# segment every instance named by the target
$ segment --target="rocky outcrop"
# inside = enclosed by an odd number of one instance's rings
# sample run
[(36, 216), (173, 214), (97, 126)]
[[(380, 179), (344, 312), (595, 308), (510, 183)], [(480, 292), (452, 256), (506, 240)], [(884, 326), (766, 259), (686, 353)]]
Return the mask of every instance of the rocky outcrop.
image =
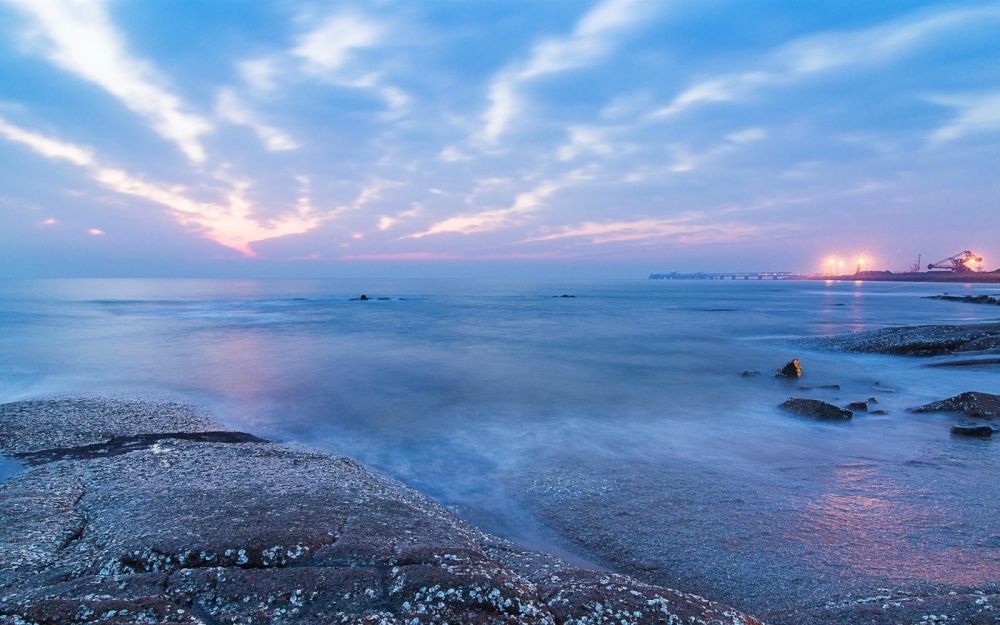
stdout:
[(932, 299), (967, 303), (1000, 305), (1000, 299), (984, 294), (976, 296), (969, 295), (961, 296), (951, 296), (946, 293), (942, 295), (929, 296), (924, 299)]
[(774, 374), (774, 377), (779, 378), (798, 378), (802, 377), (802, 370), (798, 359), (793, 359), (787, 363)]
[(957, 424), (951, 427), (950, 432), (955, 435), (968, 436), (982, 438), (991, 438), (993, 431), (990, 426), (973, 424)]
[(0, 485), (0, 624), (59, 623), (361, 623), (393, 625), (407, 623), (543, 624), (570, 623), (668, 623), (757, 624), (754, 618), (695, 596), (645, 584), (624, 576), (581, 569), (544, 554), (526, 550), (475, 529), (416, 491), (370, 471), (349, 458), (273, 444), (245, 434), (218, 431), (218, 425), (185, 406), (134, 401), (64, 400), (0, 405), (0, 444), (5, 455), (18, 455), (31, 466)]
[(898, 327), (803, 340), (795, 342), (800, 346), (849, 352), (912, 356), (938, 356), (977, 351), (1000, 349), (1000, 323), (966, 325), (933, 325)]
[(909, 411), (917, 413), (940, 412), (953, 412), (990, 420), (1000, 416), (1000, 395), (970, 391), (950, 398), (910, 409)]
[(779, 407), (794, 414), (820, 420), (850, 420), (854, 414), (850, 411), (820, 400), (803, 398), (790, 398), (782, 403)]

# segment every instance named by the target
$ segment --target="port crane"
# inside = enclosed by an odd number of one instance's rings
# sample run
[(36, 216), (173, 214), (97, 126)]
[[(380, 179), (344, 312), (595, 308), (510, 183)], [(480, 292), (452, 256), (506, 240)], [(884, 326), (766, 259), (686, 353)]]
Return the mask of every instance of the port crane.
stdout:
[(981, 263), (983, 259), (970, 251), (967, 250), (955, 255), (927, 266), (928, 271), (937, 269), (949, 271), (955, 273), (964, 273), (971, 272), (974, 270), (966, 264), (972, 262)]

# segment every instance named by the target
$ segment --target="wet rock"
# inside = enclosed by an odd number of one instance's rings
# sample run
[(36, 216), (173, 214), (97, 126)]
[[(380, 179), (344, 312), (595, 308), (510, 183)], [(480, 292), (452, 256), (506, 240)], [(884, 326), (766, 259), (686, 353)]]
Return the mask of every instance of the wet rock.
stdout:
[(779, 407), (794, 414), (820, 420), (850, 420), (853, 416), (852, 412), (821, 400), (801, 398), (790, 398), (782, 403)]
[(366, 301), (369, 299), (366, 294), (362, 294), (358, 299), (361, 301)]
[(925, 299), (931, 299), (940, 300), (961, 302), (965, 303), (982, 304), (1000, 305), (1000, 299), (984, 294), (976, 296), (969, 295), (963, 296), (951, 296), (946, 293), (945, 295), (929, 296), (925, 297)]
[(742, 378), (743, 377), (753, 377), (760, 376), (761, 372), (757, 370), (746, 370), (741, 373)]
[(844, 407), (848, 410), (853, 411), (868, 412), (868, 407), (867, 403), (863, 402), (855, 401), (856, 402), (851, 402)]
[(879, 410), (874, 410), (869, 412), (869, 414), (876, 415), (887, 415), (889, 414), (887, 410), (881, 409), (877, 409)]
[(575, 295), (567, 294), (563, 294), (558, 296), (552, 296), (555, 298), (575, 298)]
[(793, 359), (787, 363), (774, 374), (774, 377), (781, 378), (798, 378), (802, 377), (802, 370), (798, 359)]
[(910, 412), (920, 413), (937, 412), (955, 412), (978, 418), (991, 419), (1000, 416), (1000, 395), (971, 391), (940, 401), (934, 402), (915, 408), (911, 408)]
[(957, 424), (951, 427), (950, 432), (956, 435), (984, 438), (988, 438), (992, 436), (993, 431), (991, 427), (986, 425), (968, 424)]
[[(558, 622), (606, 622), (611, 606), (637, 625), (670, 622), (756, 625), (756, 619), (695, 596), (644, 584), (627, 577), (585, 570), (478, 531), (426, 497), (343, 456), (294, 449), (237, 433), (222, 433), (210, 419), (194, 419), (190, 407), (165, 408), (156, 403), (64, 400), (0, 405), (4, 454), (29, 453), (37, 462), (0, 486), (0, 625), (55, 623), (385, 623), (554, 624)], [(38, 434), (56, 430), (57, 449), (39, 448)], [(144, 431), (153, 422), (162, 433)]]
[(841, 388), (839, 384), (829, 384), (825, 385), (820, 385), (819, 387), (820, 389), (831, 390), (841, 390)]
[(879, 403), (876, 397), (870, 397), (867, 399), (867, 403), (870, 404), (877, 404)]
[(1000, 349), (1000, 323), (965, 325), (931, 325), (896, 327), (797, 341), (796, 344), (806, 347), (849, 352), (912, 356), (939, 356), (965, 352)]

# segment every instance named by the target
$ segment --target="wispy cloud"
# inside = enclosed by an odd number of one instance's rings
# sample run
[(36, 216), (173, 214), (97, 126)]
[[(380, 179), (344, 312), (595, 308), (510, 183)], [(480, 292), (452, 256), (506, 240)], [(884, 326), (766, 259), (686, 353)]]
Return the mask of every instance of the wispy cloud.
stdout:
[(270, 151), (283, 151), (296, 149), (298, 145), (292, 138), (282, 131), (265, 123), (253, 112), (246, 107), (239, 99), (234, 91), (230, 89), (221, 89), (218, 95), (216, 105), (217, 114), (223, 119), (231, 123), (250, 127)]
[(481, 139), (488, 143), (494, 143), (504, 133), (520, 109), (518, 88), (521, 83), (546, 75), (590, 65), (612, 52), (617, 38), (650, 14), (656, 5), (642, 0), (604, 0), (581, 18), (568, 36), (550, 38), (536, 44), (527, 60), (520, 64), (508, 67), (497, 74), (491, 83), (488, 92), (489, 106), (482, 116), (483, 124)]
[(374, 46), (381, 40), (384, 30), (379, 24), (358, 13), (345, 12), (329, 16), (316, 28), (305, 33), (299, 37), (297, 46), (291, 52), (305, 61), (304, 70), (308, 73), (324, 77), (341, 68), (351, 57), (356, 50)]
[(212, 125), (204, 118), (190, 111), (180, 98), (168, 90), (163, 79), (149, 63), (129, 56), (123, 38), (113, 25), (107, 11), (106, 3), (100, 0), (5, 0), (33, 18), (37, 28), (34, 32), (46, 40), (46, 52), (49, 59), (58, 66), (100, 86), (117, 98), (130, 109), (145, 118), (159, 135), (175, 143), (192, 162), (201, 163), (207, 158), (199, 137), (212, 130)]
[(471, 234), (495, 230), (521, 223), (526, 215), (543, 207), (545, 199), (562, 189), (591, 178), (584, 170), (576, 170), (557, 180), (545, 181), (528, 191), (518, 194), (510, 207), (457, 215), (438, 222), (426, 230), (408, 235), (402, 238), (421, 238), (432, 235), (448, 233)]
[(845, 67), (889, 62), (942, 36), (957, 31), (971, 24), (1000, 21), (1000, 6), (994, 6), (948, 9), (929, 14), (927, 13), (862, 30), (826, 33), (805, 37), (792, 41), (769, 54), (764, 60), (762, 68), (744, 72), (726, 74), (701, 81), (681, 92), (669, 104), (654, 111), (652, 117), (672, 116), (697, 105), (730, 101), (744, 97), (761, 87), (786, 84), (817, 73)]
[(978, 133), (1000, 131), (1000, 91), (990, 93), (974, 95), (940, 96), (932, 97), (929, 101), (956, 109), (956, 115), (945, 125), (937, 129), (930, 134), (929, 141), (930, 146), (937, 146), (944, 143)]
[(120, 169), (101, 164), (90, 149), (29, 132), (0, 119), (0, 135), (12, 141), (25, 145), (37, 153), (50, 159), (65, 160), (86, 169), (90, 177), (104, 187), (126, 195), (137, 197), (167, 208), (172, 216), (183, 224), (193, 226), (206, 237), (222, 245), (251, 256), (255, 254), (250, 245), (255, 242), (308, 231), (318, 226), (325, 216), (319, 214), (306, 202), (300, 202), (294, 211), (276, 218), (255, 218), (253, 205), (245, 195), (251, 183), (218, 176), (221, 181), (229, 183), (222, 202), (209, 202), (196, 200), (187, 195), (185, 187), (166, 185), (145, 180)]
[(685, 244), (733, 242), (757, 236), (762, 232), (761, 226), (737, 223), (694, 223), (694, 219), (701, 219), (701, 215), (691, 214), (675, 218), (660, 219), (652, 218), (628, 221), (624, 220), (601, 222), (585, 222), (576, 226), (568, 226), (551, 233), (527, 239), (523, 242), (536, 242), (572, 238), (583, 238), (594, 244), (669, 239)]

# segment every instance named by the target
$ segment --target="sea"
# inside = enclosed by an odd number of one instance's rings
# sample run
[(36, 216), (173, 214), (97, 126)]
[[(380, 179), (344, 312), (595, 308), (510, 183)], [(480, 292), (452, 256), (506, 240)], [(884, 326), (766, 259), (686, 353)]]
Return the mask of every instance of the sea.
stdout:
[[(0, 403), (60, 395), (144, 397), (196, 403), (213, 412), (226, 426), (287, 443), (346, 454), (422, 492), (487, 531), (585, 566), (626, 572), (766, 614), (778, 592), (794, 586), (799, 602), (849, 601), (890, 590), (937, 584), (964, 588), (1000, 579), (1000, 440), (963, 439), (948, 433), (956, 415), (908, 413), (906, 409), (971, 390), (1000, 393), (1000, 367), (934, 368), (927, 359), (819, 351), (800, 347), (798, 339), (904, 325), (1000, 321), (1000, 307), (925, 299), (940, 293), (996, 295), (1000, 285), (919, 284), (766, 280), (759, 281), (303, 280), (0, 280)], [(858, 413), (849, 423), (819, 423), (791, 415), (777, 408), (789, 396), (820, 398), (838, 404), (874, 398), (887, 415)], [(792, 381), (773, 378), (773, 371), (797, 357), (805, 375)], [(18, 469), (7, 461), (0, 468), (0, 481)]]

